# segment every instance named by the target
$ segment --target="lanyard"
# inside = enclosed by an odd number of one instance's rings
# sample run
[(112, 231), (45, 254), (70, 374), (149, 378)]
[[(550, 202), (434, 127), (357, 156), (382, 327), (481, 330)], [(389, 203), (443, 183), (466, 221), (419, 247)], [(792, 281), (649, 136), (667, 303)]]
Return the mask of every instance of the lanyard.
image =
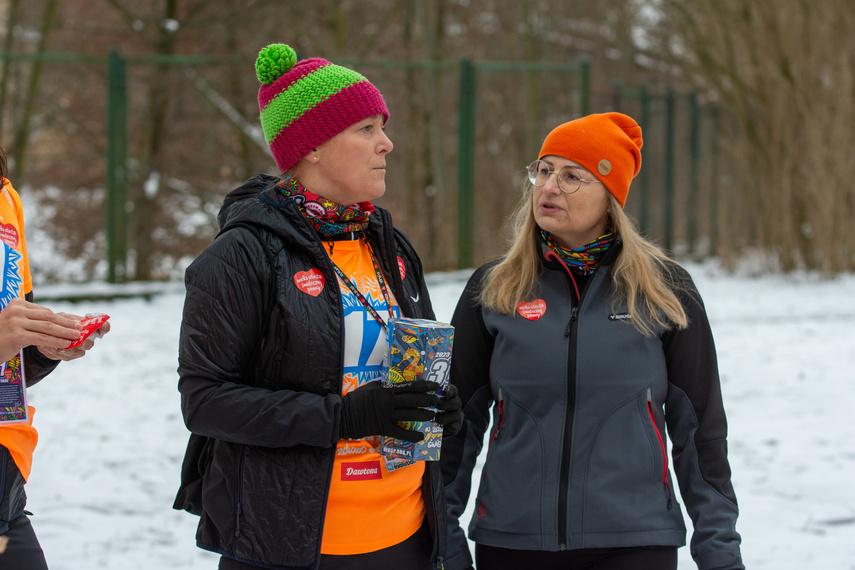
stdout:
[(13, 210), (17, 215), (17, 211), (15, 211), (15, 205), (9, 192), (6, 187), (6, 184), (10, 182), (7, 179), (0, 177), (0, 187), (2, 187), (3, 194), (5, 195), (11, 206)]
[[(356, 284), (348, 277), (344, 273), (334, 262), (332, 262), (334, 269), (339, 277), (367, 310), (380, 324), (383, 329), (386, 330), (386, 324), (380, 315), (371, 305), (365, 297), (357, 288)], [(392, 306), (386, 284), (370, 245), (366, 240), (373, 266), (385, 301), (390, 315), (392, 315)]]

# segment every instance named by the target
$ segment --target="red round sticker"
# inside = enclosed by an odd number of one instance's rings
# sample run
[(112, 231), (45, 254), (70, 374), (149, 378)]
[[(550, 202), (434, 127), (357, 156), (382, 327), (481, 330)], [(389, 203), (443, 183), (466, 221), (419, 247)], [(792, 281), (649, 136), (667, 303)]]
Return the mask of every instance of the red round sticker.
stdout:
[[(17, 228), (10, 224), (0, 223), (0, 241), (2, 241), (12, 248), (17, 248), (19, 240)], [(400, 264), (400, 257), (399, 262)]]
[(299, 289), (305, 293), (317, 297), (323, 289), (325, 282), (323, 274), (318, 269), (312, 268), (311, 270), (298, 272), (294, 275), (294, 282)]
[(403, 281), (405, 278), (406, 274), (406, 270), (404, 262), (400, 256), (397, 256), (397, 261), (401, 279)]
[(517, 311), (520, 315), (529, 320), (534, 321), (540, 318), (545, 314), (546, 306), (545, 301), (541, 299), (537, 299), (531, 302), (520, 302), (517, 307)]

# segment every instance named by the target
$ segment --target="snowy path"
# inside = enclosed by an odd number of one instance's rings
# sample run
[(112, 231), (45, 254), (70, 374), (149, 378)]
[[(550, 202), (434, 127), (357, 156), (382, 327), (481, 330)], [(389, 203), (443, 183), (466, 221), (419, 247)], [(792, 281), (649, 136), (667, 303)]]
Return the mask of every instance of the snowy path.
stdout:
[[(744, 538), (743, 553), (749, 570), (855, 570), (855, 494), (851, 480), (855, 469), (855, 422), (851, 421), (855, 395), (855, 275), (829, 282), (773, 277), (756, 279), (728, 277), (702, 267), (690, 266), (709, 310), (716, 338), (730, 423), (731, 462), (742, 514), (738, 527)], [(102, 311), (112, 315), (113, 330), (85, 360), (65, 364), (29, 393), (41, 438), (27, 490), (34, 523), (52, 570), (215, 569), (217, 557), (194, 547), (196, 517), (171, 510), (187, 434), (180, 417), (176, 367), (178, 330), (183, 297), (171, 292), (148, 301), (138, 299), (80, 304), (46, 303), (54, 309), (78, 313)], [(429, 276), (438, 319), (449, 320), (463, 283), (461, 274)], [(685, 547), (680, 553), (680, 570), (695, 568)]]

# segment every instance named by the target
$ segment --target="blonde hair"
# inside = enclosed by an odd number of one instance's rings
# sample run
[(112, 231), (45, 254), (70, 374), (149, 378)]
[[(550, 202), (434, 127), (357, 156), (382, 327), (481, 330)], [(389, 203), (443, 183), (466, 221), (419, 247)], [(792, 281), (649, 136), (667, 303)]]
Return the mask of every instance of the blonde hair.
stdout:
[[(632, 324), (643, 334), (652, 336), (658, 328), (687, 328), (688, 321), (685, 311), (675, 293), (682, 289), (668, 268), (677, 265), (653, 244), (640, 235), (633, 220), (628, 217), (617, 200), (609, 193), (610, 210), (608, 214), (609, 224), (622, 240), (622, 249), (612, 269), (612, 277), (617, 291), (626, 301)], [(479, 300), (484, 307), (504, 315), (513, 315), (518, 304), (533, 297), (537, 282), (543, 270), (538, 251), (539, 245), (538, 230), (531, 202), (531, 184), (527, 183), (522, 198), (513, 215), (513, 235), (508, 249), (495, 265), (489, 269), (483, 280)]]

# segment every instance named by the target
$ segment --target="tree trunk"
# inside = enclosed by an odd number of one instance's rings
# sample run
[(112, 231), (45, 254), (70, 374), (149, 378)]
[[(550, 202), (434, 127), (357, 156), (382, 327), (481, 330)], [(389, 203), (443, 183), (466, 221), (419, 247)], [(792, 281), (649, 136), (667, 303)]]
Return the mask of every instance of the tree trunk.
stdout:
[[(19, 126), (13, 146), (16, 158), (14, 178), (20, 186), (26, 178), (27, 149), (30, 133), (31, 125), (43, 63), (40, 59), (36, 59), (33, 64), (27, 91), (24, 101), (24, 108), (21, 114)], [(46, 51), (49, 37), (52, 30), (57, 8), (58, 0), (50, 0), (46, 9), (43, 19), (40, 38), (36, 53), (37, 57), (43, 55)]]
[[(174, 91), (171, 83), (172, 66), (165, 64), (157, 64), (155, 68), (156, 77), (151, 81), (148, 96), (148, 118), (145, 125), (146, 131), (146, 146), (143, 151), (142, 166), (133, 186), (134, 200), (132, 246), (135, 252), (134, 280), (148, 280), (152, 279), (155, 248), (154, 231), (160, 219), (161, 187), (163, 176), (163, 152), (167, 129), (167, 116)], [(177, 30), (171, 29), (171, 22), (177, 20), (178, 0), (167, 0), (156, 41), (156, 54), (161, 55), (174, 55)]]
[[(0, 64), (3, 68), (0, 72), (0, 136), (2, 136), (8, 86), (11, 82), (9, 81), (10, 69), (13, 64), (12, 60), (4, 59)], [(6, 37), (4, 43), (4, 52), (8, 54), (12, 52), (14, 36), (14, 29), (17, 23), (19, 0), (10, 0), (7, 18)]]

